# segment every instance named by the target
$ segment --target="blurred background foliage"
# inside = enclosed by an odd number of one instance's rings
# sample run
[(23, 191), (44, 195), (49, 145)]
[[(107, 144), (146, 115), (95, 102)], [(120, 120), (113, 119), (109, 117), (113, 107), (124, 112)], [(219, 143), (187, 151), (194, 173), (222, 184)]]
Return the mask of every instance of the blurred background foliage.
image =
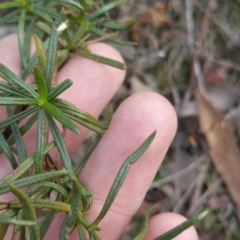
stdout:
[[(121, 37), (125, 40), (137, 42), (137, 46), (120, 46), (114, 45), (122, 54), (127, 64), (127, 74), (124, 84), (112, 101), (117, 107), (120, 102), (132, 93), (143, 91), (153, 91), (162, 94), (172, 103), (176, 110), (179, 124), (177, 134), (157, 175), (139, 211), (121, 239), (131, 239), (137, 232), (143, 220), (143, 215), (149, 206), (158, 202), (159, 206), (155, 213), (168, 211), (180, 213), (190, 218), (207, 207), (211, 209), (211, 213), (197, 226), (200, 239), (240, 239), (239, 210), (239, 203), (235, 200), (240, 197), (238, 189), (233, 186), (238, 184), (239, 160), (238, 156), (239, 140), (239, 117), (238, 98), (236, 102), (236, 115), (229, 121), (225, 120), (226, 113), (217, 112), (222, 120), (216, 120), (216, 124), (221, 123), (227, 124), (227, 134), (217, 130), (213, 137), (218, 140), (213, 144), (203, 130), (204, 126), (201, 122), (207, 120), (207, 113), (199, 108), (200, 95), (204, 100), (204, 94), (199, 94), (198, 87), (198, 77), (194, 69), (194, 63), (200, 64), (202, 76), (210, 82), (227, 82), (235, 89), (240, 92), (239, 85), (239, 69), (240, 31), (239, 27), (240, 19), (240, 1), (212, 0), (208, 1), (190, 0), (181, 1), (173, 0), (166, 1), (154, 0), (147, 1), (141, 0), (132, 0), (111, 12), (112, 17), (120, 21), (135, 20), (135, 25), (130, 32), (121, 33)], [(233, 147), (238, 150), (234, 156), (228, 155), (223, 157), (226, 165), (234, 166), (237, 172), (232, 172), (221, 162), (213, 161), (214, 157), (212, 152), (224, 149), (232, 149)], [(222, 92), (228, 91), (223, 86), (223, 91), (213, 95), (217, 96), (216, 102), (223, 97)], [(210, 112), (216, 110), (210, 108)], [(217, 148), (213, 149), (216, 144)], [(229, 138), (233, 138), (232, 142)]]

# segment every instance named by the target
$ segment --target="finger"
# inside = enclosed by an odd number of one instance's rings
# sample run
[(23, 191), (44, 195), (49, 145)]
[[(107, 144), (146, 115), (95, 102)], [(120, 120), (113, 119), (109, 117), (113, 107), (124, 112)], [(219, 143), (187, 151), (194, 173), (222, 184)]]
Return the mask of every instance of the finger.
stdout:
[[(57, 82), (59, 83), (68, 78), (73, 81), (73, 85), (63, 93), (59, 97), (70, 102), (80, 109), (88, 112), (97, 118), (102, 110), (112, 97), (122, 83), (125, 75), (125, 71), (121, 70), (78, 56), (73, 56), (58, 74)], [(81, 132), (79, 136), (70, 131), (67, 131), (66, 142), (70, 155), (75, 152), (85, 138), (88, 131), (85, 127), (78, 125)], [(102, 43), (98, 43), (89, 46), (90, 50), (95, 54), (107, 57), (119, 61), (123, 62), (123, 60), (119, 53), (113, 48), (108, 45)], [(25, 137), (26, 141), (31, 140), (28, 146), (29, 152), (33, 152), (36, 146), (36, 141), (32, 141), (36, 135), (36, 128), (33, 130), (28, 132)]]
[[(154, 177), (176, 131), (176, 116), (172, 107), (166, 99), (155, 93), (146, 92), (132, 95), (121, 104), (114, 115), (108, 131), (105, 134), (81, 173), (81, 178), (93, 193), (93, 205), (89, 212), (88, 217), (92, 223), (96, 218), (101, 210), (107, 195), (120, 167), (126, 158), (135, 151), (146, 138), (155, 130), (157, 130), (157, 135), (150, 147), (138, 161), (132, 166), (128, 175), (110, 210), (100, 224), (101, 231), (98, 233), (102, 239), (118, 239), (139, 207), (146, 193), (148, 188)], [(54, 227), (49, 230), (46, 239), (51, 239), (55, 232), (59, 230), (63, 217), (63, 215), (54, 220)], [(77, 239), (77, 233), (74, 232), (71, 239)]]
[[(20, 57), (18, 47), (17, 36), (15, 35), (11, 35), (7, 37), (0, 41), (0, 57), (1, 55), (0, 63), (1, 63), (12, 70), (11, 71), (15, 73), (16, 75), (20, 75)], [(0, 116), (0, 120), (1, 122), (4, 118), (5, 120), (7, 116), (6, 108), (1, 106), (0, 107), (0, 112), (1, 112)], [(13, 53), (13, 54), (8, 53), (10, 48)], [(0, 79), (2, 81), (6, 81), (1, 78)]]
[[(16, 34), (15, 34), (7, 36), (0, 41), (0, 63), (7, 67), (8, 68), (14, 73), (19, 76), (21, 75), (21, 60), (19, 52), (18, 40)], [(0, 179), (1, 179), (12, 170), (12, 168), (10, 164), (6, 158), (2, 153), (1, 156), (1, 164)], [(7, 118), (7, 114), (6, 107), (0, 106), (0, 121), (1, 121)], [(9, 196), (14, 196), (7, 194), (0, 196), (1, 201), (7, 201), (9, 200)], [(30, 82), (33, 80), (31, 77), (26, 80)], [(34, 46), (30, 46), (32, 47), (32, 49), (31, 54), (34, 50)], [(1, 81), (7, 81), (4, 79), (0, 78)]]
[(4, 38), (0, 41), (0, 57), (1, 55), (0, 61), (3, 65), (7, 66), (13, 72), (17, 75), (20, 76), (21, 72), (21, 62), (20, 58), (18, 42), (17, 35), (15, 34), (11, 35), (10, 35)]
[(176, 116), (172, 107), (166, 99), (155, 93), (146, 92), (133, 95), (122, 103), (114, 115), (110, 127), (99, 144), (83, 170), (81, 178), (94, 193), (94, 203), (89, 216), (90, 220), (94, 221), (98, 215), (105, 201), (110, 188), (124, 160), (135, 151), (146, 138), (155, 130), (157, 130), (157, 135), (150, 147), (138, 161), (133, 165), (125, 181), (112, 206), (106, 216), (100, 223), (100, 236), (104, 239), (117, 239), (121, 234), (139, 207), (148, 189), (171, 142), (176, 130)]
[[(174, 213), (163, 213), (155, 216), (150, 219), (148, 232), (145, 238), (143, 239), (147, 240), (151, 240), (163, 234), (177, 226), (187, 220), (186, 218), (178, 214)], [(194, 227), (190, 227), (174, 238), (174, 240), (198, 240), (198, 238), (197, 233)]]

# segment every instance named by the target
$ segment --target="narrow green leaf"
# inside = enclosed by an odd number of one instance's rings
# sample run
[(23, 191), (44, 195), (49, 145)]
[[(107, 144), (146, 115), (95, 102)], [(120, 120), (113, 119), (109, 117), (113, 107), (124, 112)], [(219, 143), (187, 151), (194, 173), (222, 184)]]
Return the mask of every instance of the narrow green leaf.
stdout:
[[(12, 218), (16, 216), (18, 211), (17, 211), (14, 209), (8, 209), (3, 213), (0, 215), (5, 218), (5, 217), (8, 218)], [(4, 240), (8, 229), (8, 225), (4, 224), (0, 224), (0, 240)]]
[(18, 165), (16, 160), (12, 152), (12, 151), (4, 137), (2, 133), (0, 131), (0, 147), (3, 151), (8, 159), (13, 169), (16, 169)]
[(87, 162), (92, 153), (98, 144), (102, 137), (102, 135), (97, 135), (93, 142), (92, 143), (88, 148), (84, 155), (81, 159), (76, 165), (74, 168), (75, 175), (76, 174), (78, 174), (83, 168)]
[(8, 226), (10, 226), (5, 224), (0, 224), (0, 240), (4, 240), (6, 234), (8, 230)]
[(47, 86), (47, 89), (50, 90), (50, 88), (52, 80), (54, 70), (55, 62), (57, 54), (57, 47), (58, 33), (56, 29), (56, 25), (57, 25), (61, 18), (62, 12), (55, 21), (53, 25), (52, 26), (50, 35), (48, 48), (47, 53), (46, 67), (45, 74), (45, 78)]
[(35, 174), (37, 174), (42, 173), (43, 162), (42, 164), (43, 156), (44, 147), (45, 137), (45, 112), (43, 109), (39, 109), (38, 116), (38, 123), (37, 138), (36, 151), (35, 158), (35, 162), (34, 166), (35, 170)]
[(73, 47), (73, 37), (70, 33), (67, 27), (66, 29), (62, 31), (62, 35), (63, 35), (65, 40), (67, 44), (67, 48), (70, 49), (74, 48)]
[[(112, 38), (108, 39), (110, 42), (115, 43), (121, 45), (127, 45), (132, 46), (137, 45), (137, 43), (132, 41), (124, 41), (117, 38)], [(91, 32), (92, 32), (102, 37), (104, 37), (108, 35), (109, 34), (101, 30), (96, 28), (97, 27), (91, 27)]]
[[(73, 0), (51, 0), (51, 2), (62, 3), (63, 3), (76, 7), (80, 9), (82, 9), (82, 8), (81, 4)], [(28, 2), (39, 2), (39, 0), (31, 0)], [(49, 0), (42, 0), (42, 2), (47, 2), (48, 4)]]
[(73, 195), (71, 201), (71, 213), (67, 215), (62, 224), (60, 231), (60, 240), (68, 240), (70, 236), (70, 234), (73, 229), (72, 227), (76, 224), (76, 222), (80, 208), (81, 192), (81, 186), (76, 177), (71, 177), (73, 189), (72, 192)]
[(65, 80), (58, 85), (52, 90), (48, 96), (47, 101), (49, 102), (56, 98), (56, 97), (62, 93), (72, 85), (74, 83), (69, 79), (67, 79)]
[[(11, 128), (15, 141), (17, 148), (17, 152), (19, 160), (19, 162), (21, 162), (25, 159), (27, 155), (26, 150), (25, 143), (22, 137), (19, 129), (17, 124), (16, 123), (12, 123), (14, 124), (11, 124)], [(7, 109), (8, 117), (12, 117), (13, 115), (12, 111), (10, 107), (7, 107)]]
[(130, 169), (130, 165), (136, 162), (142, 155), (147, 149), (155, 138), (156, 132), (153, 132), (141, 145), (132, 155), (128, 157), (122, 165), (112, 185), (102, 209), (98, 216), (91, 226), (91, 229), (95, 229), (98, 224), (103, 218), (106, 214), (111, 206), (125, 179)]
[(8, 183), (8, 186), (13, 194), (17, 196), (17, 197), (20, 201), (22, 205), (23, 211), (23, 213), (26, 219), (34, 222), (36, 224), (34, 225), (29, 227), (31, 240), (32, 239), (40, 240), (40, 235), (39, 230), (37, 226), (37, 218), (35, 210), (32, 204), (30, 199), (27, 195), (27, 194), (22, 191), (23, 190), (17, 188), (14, 184), (10, 183)]
[(39, 64), (42, 71), (45, 71), (46, 65), (46, 59), (44, 49), (42, 45), (41, 40), (37, 37), (38, 36), (34, 34), (35, 45), (37, 50), (37, 52), (39, 59)]
[(73, 40), (73, 46), (76, 46), (83, 37), (83, 36), (87, 31), (89, 26), (89, 22), (85, 21), (79, 26), (79, 27)]
[(17, 220), (17, 219), (4, 216), (0, 215), (0, 223), (3, 224), (19, 225), (28, 226), (32, 226), (37, 224), (33, 221), (21, 220)]
[[(44, 181), (48, 179), (51, 179), (63, 176), (67, 173), (65, 169), (63, 170), (53, 171), (49, 172), (26, 177), (21, 179), (19, 179), (12, 181), (12, 185), (13, 184), (19, 188), (31, 185), (37, 183), (41, 181)], [(0, 187), (0, 194), (3, 194), (9, 192), (9, 188), (7, 184), (6, 183), (2, 183)]]
[[(45, 187), (38, 189), (32, 196), (31, 194), (31, 199), (39, 199), (43, 198), (51, 191), (51, 187), (49, 187), (45, 186)], [(29, 191), (28, 192), (29, 194), (32, 190), (33, 192), (35, 188), (34, 187), (30, 187)]]
[(105, 125), (100, 122), (94, 117), (90, 114), (86, 112), (76, 108), (74, 105), (64, 100), (60, 99), (55, 99), (53, 102), (54, 105), (58, 107), (66, 114), (75, 121), (87, 127), (92, 130), (95, 130), (101, 134), (105, 131), (106, 127)]
[[(37, 22), (35, 25), (40, 29), (44, 31), (46, 33), (50, 35), (51, 31), (51, 29), (47, 24), (46, 26), (45, 22)], [(64, 48), (67, 47), (65, 40), (64, 42), (58, 35), (58, 41)]]
[(36, 99), (38, 98), (38, 94), (27, 84), (21, 79), (12, 72), (2, 64), (0, 62), (0, 76), (4, 77), (6, 80), (14, 84), (15, 84), (23, 89), (27, 92), (29, 93)]
[(46, 83), (41, 71), (36, 67), (34, 69), (34, 73), (35, 81), (37, 85), (39, 94), (39, 104), (41, 104), (45, 102), (47, 98), (48, 92)]
[(50, 129), (52, 133), (53, 138), (58, 149), (60, 155), (62, 159), (63, 164), (67, 171), (68, 171), (68, 175), (71, 177), (74, 176), (74, 172), (72, 166), (70, 157), (67, 150), (66, 144), (65, 144), (61, 134), (56, 124), (51, 116), (47, 114), (47, 116), (49, 124)]
[(78, 213), (80, 209), (81, 192), (82, 187), (77, 178), (74, 176), (75, 177), (71, 177), (72, 185), (72, 195), (71, 206), (72, 214), (76, 220)]
[(87, 237), (85, 233), (84, 228), (83, 229), (82, 225), (78, 224), (80, 225), (77, 225), (78, 235), (79, 235), (79, 239), (87, 239)]
[(43, 187), (50, 187), (50, 189), (54, 189), (58, 191), (58, 193), (62, 195), (63, 198), (68, 199), (69, 199), (69, 193), (61, 186), (56, 183), (52, 182), (40, 182), (42, 183), (38, 183), (30, 187), (29, 192), (32, 192), (38, 188)]
[[(46, 199), (31, 199), (31, 202), (35, 208), (46, 209), (54, 210), (58, 211), (62, 211), (67, 213), (71, 212), (71, 208), (69, 204), (57, 201), (50, 200)], [(18, 209), (21, 208), (21, 203), (17, 200), (10, 202), (10, 208), (14, 209)]]
[(10, 97), (4, 97), (0, 98), (0, 105), (34, 105), (38, 104), (38, 101), (35, 99), (30, 98), (26, 98)]
[(43, 239), (44, 239), (45, 236), (52, 222), (56, 212), (54, 211), (49, 211), (49, 212), (42, 223), (40, 227), (40, 238)]
[(16, 9), (18, 10), (13, 10), (9, 13), (6, 15), (2, 17), (1, 16), (0, 22), (0, 26), (1, 26), (8, 23), (21, 12), (21, 9)]
[(80, 9), (84, 9), (83, 8), (82, 4), (81, 6), (80, 3), (77, 2), (72, 0), (54, 0), (55, 2), (64, 3), (74, 6)]
[(65, 218), (61, 226), (59, 235), (59, 239), (62, 240), (69, 240), (70, 238), (71, 231), (73, 230), (74, 223), (74, 219), (72, 214), (68, 214)]
[(92, 5), (92, 3), (93, 5), (92, 0), (88, 1), (90, 0), (78, 0), (78, 1), (84, 8), (84, 9), (88, 6)]
[(50, 115), (56, 119), (65, 126), (65, 127), (78, 134), (80, 133), (78, 128), (77, 127), (60, 109), (56, 107), (52, 104), (47, 102), (40, 106), (47, 111)]
[(57, 54), (58, 58), (65, 57), (65, 58), (69, 56), (70, 55), (70, 51), (68, 49), (65, 49), (57, 51)]
[(106, 128), (108, 128), (111, 122), (113, 115), (114, 111), (113, 110), (113, 105), (110, 105), (107, 110), (107, 112), (105, 122)]
[[(33, 154), (27, 158), (21, 163), (18, 166), (14, 171), (7, 174), (4, 178), (0, 180), (0, 186), (7, 182), (12, 182), (17, 179), (22, 175), (29, 169), (31, 168), (34, 162), (35, 154)], [(50, 151), (55, 147), (55, 144), (53, 142), (48, 144), (44, 147), (44, 150), (43, 154), (47, 154)]]
[(135, 22), (133, 21), (131, 21), (127, 23), (118, 23), (111, 21), (108, 20), (104, 21), (102, 25), (105, 27), (110, 28), (116, 30), (128, 30), (132, 28)]
[(104, 133), (106, 130), (105, 126), (101, 127), (103, 126), (99, 127), (93, 124), (88, 122), (88, 121), (83, 120), (80, 118), (76, 116), (73, 116), (71, 113), (70, 115), (67, 111), (63, 112), (65, 113), (67, 117), (73, 121), (79, 123), (89, 129), (99, 134), (104, 134)]
[(39, 107), (34, 107), (29, 109), (28, 109), (24, 111), (18, 113), (8, 118), (7, 119), (0, 122), (0, 129), (2, 129), (8, 126), (9, 126), (14, 123), (19, 121), (25, 117), (36, 111), (38, 108)]
[(125, 64), (118, 61), (101, 56), (94, 54), (86, 52), (87, 51), (76, 50), (75, 53), (79, 55), (93, 60), (101, 63), (106, 64), (110, 66), (112, 66), (119, 69), (124, 70), (126, 69), (126, 65)]
[(144, 239), (144, 238), (146, 235), (148, 231), (148, 225), (149, 219), (151, 212), (157, 207), (157, 203), (156, 205), (154, 205), (150, 208), (148, 210), (145, 216), (144, 222), (144, 226), (143, 228), (137, 236), (133, 238), (135, 239), (132, 240), (140, 240)]
[(50, 18), (51, 13), (50, 12), (46, 12), (46, 9), (41, 8), (39, 5), (35, 5), (34, 14), (38, 16), (42, 19), (43, 19), (49, 23), (52, 23), (53, 21), (51, 17)]
[[(20, 231), (20, 227), (21, 228), (25, 229), (25, 226), (22, 226), (22, 227), (18, 225), (14, 225), (13, 229), (12, 234), (13, 235), (12, 240), (16, 240), (16, 237), (17, 233)], [(22, 208), (21, 210), (11, 209), (13, 211), (12, 214), (14, 214), (14, 217), (19, 220), (22, 219)], [(15, 210), (15, 215), (14, 213)]]
[(0, 3), (0, 8), (1, 10), (6, 9), (18, 7), (21, 7), (21, 4), (16, 2), (10, 2), (8, 3)]
[(26, 66), (27, 62), (27, 56), (25, 54), (25, 30), (24, 32), (25, 25), (26, 9), (23, 8), (20, 15), (18, 25), (18, 39), (20, 55), (21, 59), (22, 67), (23, 70)]
[(6, 211), (1, 214), (1, 216), (5, 216), (8, 217), (13, 218), (17, 216), (18, 212), (16, 209), (12, 209), (8, 208)]
[(93, 201), (93, 193), (88, 189), (84, 183), (79, 181), (82, 187), (81, 194), (81, 199), (82, 207), (81, 212), (85, 213), (87, 215), (90, 208), (91, 208)]
[[(31, 128), (36, 121), (38, 116), (38, 113), (37, 112), (35, 113), (28, 119), (26, 123), (25, 123), (21, 126), (19, 128), (20, 132), (22, 136)], [(11, 135), (9, 139), (8, 138), (8, 142), (11, 146), (12, 145), (15, 143), (15, 140), (12, 135)], [(0, 148), (0, 152), (1, 154), (1, 150)]]
[(121, 45), (136, 46), (137, 44), (137, 42), (131, 41), (124, 41), (117, 38), (112, 38), (114, 39), (110, 39), (109, 41), (116, 44)]
[[(22, 73), (24, 72), (30, 58), (31, 49), (32, 45), (32, 38), (35, 26), (35, 24), (36, 18), (34, 17), (26, 27), (25, 42), (24, 40), (25, 46), (25, 50), (26, 62), (27, 60), (26, 65), (24, 69), (22, 69)], [(24, 78), (23, 80), (25, 80)]]
[[(24, 135), (33, 125), (36, 121), (38, 116), (38, 113), (36, 112), (33, 114), (32, 115), (29, 119), (28, 117), (28, 120), (24, 124), (19, 127), (21, 128), (19, 128), (22, 135)], [(33, 109), (38, 109), (38, 107), (34, 107)]]
[(48, 34), (49, 35), (50, 35), (51, 29), (49, 26), (50, 25), (48, 25), (44, 22), (38, 21), (37, 23), (36, 21), (36, 26), (44, 32)]
[[(29, 61), (27, 65), (22, 74), (23, 81), (24, 80), (27, 78), (27, 77), (31, 72), (38, 62), (39, 60), (38, 54), (39, 53), (35, 52)], [(49, 42), (48, 38), (43, 44), (43, 50), (46, 51), (49, 43)]]
[(3, 91), (3, 93), (9, 94), (13, 96), (13, 97), (16, 96), (26, 98), (24, 97), (29, 97), (29, 94), (19, 89), (14, 87), (11, 85), (7, 83), (3, 82), (0, 81), (0, 91)]
[(100, 8), (93, 13), (88, 17), (88, 20), (91, 20), (98, 17), (103, 14), (116, 7), (121, 5), (124, 1), (122, 0), (116, 0), (118, 1), (114, 1), (108, 4), (106, 4), (101, 8)]
[[(95, 233), (97, 232), (89, 232), (89, 236), (91, 240), (101, 240), (101, 238)], [(99, 229), (97, 230), (95, 231), (97, 231), (101, 230)]]
[(191, 218), (192, 219), (187, 220), (181, 224), (174, 228), (162, 235), (154, 239), (155, 240), (168, 240), (172, 239), (188, 228), (194, 225), (203, 219), (209, 212), (209, 210), (205, 210), (196, 216)]

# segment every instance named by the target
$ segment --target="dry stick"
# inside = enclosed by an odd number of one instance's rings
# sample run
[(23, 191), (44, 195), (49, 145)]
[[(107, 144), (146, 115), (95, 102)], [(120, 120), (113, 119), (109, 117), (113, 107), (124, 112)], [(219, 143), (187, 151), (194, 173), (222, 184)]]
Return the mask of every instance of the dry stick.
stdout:
[(191, 201), (191, 205), (194, 205), (197, 200), (201, 197), (203, 189), (202, 186), (204, 185), (208, 169), (209, 169), (210, 165), (210, 162), (208, 157), (208, 160), (202, 168), (197, 181), (196, 188), (195, 192), (194, 193)]
[[(200, 51), (202, 48), (202, 44), (205, 37), (208, 24), (213, 3), (214, 0), (209, 0), (205, 12), (201, 25), (200, 34), (195, 45), (196, 45), (194, 50), (193, 53), (193, 58), (192, 62), (193, 62), (192, 66), (190, 79), (190, 83), (188, 87), (184, 96), (183, 103), (188, 102), (191, 96), (195, 86), (195, 76), (197, 77), (195, 72), (195, 68), (196, 64), (199, 65), (198, 67), (200, 68), (200, 65), (198, 60)], [(188, 26), (194, 27), (193, 23), (192, 12), (192, 7), (188, 7), (191, 6), (191, 2), (190, 0), (187, 4), (186, 2), (187, 12), (186, 21), (191, 21), (191, 23), (187, 23)], [(191, 33), (191, 29), (188, 29), (188, 39), (190, 39), (192, 38)], [(185, 0), (187, 1), (189, 0)]]
[(199, 174), (191, 184), (180, 200), (179, 200), (177, 204), (174, 208), (172, 212), (179, 213), (181, 210), (183, 206), (194, 190), (195, 186), (196, 186), (197, 180), (199, 176)]
[(209, 166), (210, 165), (204, 165), (201, 170), (201, 171), (189, 187), (182, 197), (178, 202), (176, 206), (174, 207), (173, 212), (179, 213), (181, 210), (183, 206), (188, 199), (192, 194), (195, 189), (197, 189), (198, 192), (201, 192), (199, 191), (204, 178), (205, 178), (206, 173)]
[(185, 168), (162, 179), (154, 182), (151, 184), (150, 189), (157, 188), (159, 189), (160, 188), (164, 185), (168, 183), (173, 182), (175, 180), (177, 180), (183, 176), (188, 174), (192, 171), (196, 169), (198, 166), (197, 162), (199, 161), (199, 164), (202, 164), (206, 158), (202, 157), (195, 161)]
[[(188, 44), (190, 48), (190, 52), (192, 55), (194, 60), (196, 53), (195, 55), (196, 49), (194, 51), (194, 45), (193, 47), (192, 41), (194, 41), (193, 31), (194, 27), (192, 7), (191, 1), (187, 0), (185, 0), (186, 8), (186, 14), (187, 30), (188, 36), (187, 38)], [(194, 77), (194, 71), (192, 67), (191, 71), (190, 80), (190, 84), (189, 84), (183, 99), (182, 106), (184, 106), (186, 102), (188, 102), (192, 94), (193, 90), (195, 86)]]
[(191, 207), (188, 212), (187, 215), (187, 216), (191, 216), (195, 214), (199, 211), (198, 207), (202, 206), (206, 203), (210, 196), (214, 194), (221, 184), (223, 179), (219, 178), (211, 184), (208, 188)]
[[(177, 89), (172, 80), (171, 74), (169, 70), (168, 72), (168, 80), (171, 90), (173, 96), (174, 104), (175, 106), (180, 104), (181, 102), (181, 101), (178, 89)], [(168, 62), (169, 67), (168, 65), (168, 69), (171, 69), (170, 65)]]
[[(210, 56), (208, 52), (203, 50), (199, 55), (200, 56), (202, 56), (207, 59), (210, 60), (210, 61), (220, 65), (223, 65), (224, 66), (223, 62), (221, 61), (223, 60), (218, 60)], [(240, 71), (240, 68), (238, 64), (236, 64), (233, 62), (229, 60), (227, 61), (229, 62), (228, 66), (232, 69), (237, 70), (235, 71)]]
[(188, 36), (187, 40), (188, 42), (188, 46), (190, 50), (191, 53), (193, 53), (194, 47), (194, 29), (193, 16), (192, 12), (193, 12), (191, 1), (192, 0), (185, 0), (186, 8), (186, 18), (187, 28)]

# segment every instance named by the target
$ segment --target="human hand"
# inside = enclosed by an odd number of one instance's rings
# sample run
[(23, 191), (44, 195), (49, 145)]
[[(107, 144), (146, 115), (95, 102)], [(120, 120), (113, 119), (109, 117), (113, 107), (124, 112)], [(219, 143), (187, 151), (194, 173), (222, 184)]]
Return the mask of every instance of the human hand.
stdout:
[[(149, 148), (137, 162), (133, 165), (118, 195), (106, 216), (100, 223), (101, 230), (99, 234), (102, 239), (113, 240), (119, 238), (135, 213), (139, 207), (171, 142), (176, 130), (177, 121), (176, 116), (172, 107), (166, 99), (155, 93), (146, 92), (132, 95), (122, 103), (115, 113), (109, 128), (82, 171), (80, 177), (94, 194), (94, 201), (88, 217), (92, 221), (96, 218), (102, 207), (111, 186), (123, 161), (136, 150), (145, 139), (155, 130), (157, 130), (157, 134), (153, 142)], [(86, 111), (97, 117), (107, 103), (112, 97), (121, 84), (124, 78), (124, 71), (119, 70), (75, 55), (58, 74), (58, 83), (67, 78), (70, 78), (74, 82), (72, 87), (62, 94), (61, 98), (65, 99), (72, 103), (78, 108)], [(20, 72), (20, 58), (18, 52), (17, 36), (10, 36), (0, 41), (0, 61), (18, 75)], [(185, 217), (172, 213), (165, 213), (154, 216), (149, 223), (149, 231), (145, 239), (153, 239), (184, 221)], [(79, 126), (81, 133), (79, 136), (69, 131), (67, 132), (66, 143), (71, 154), (80, 146), (88, 132), (86, 128)], [(123, 61), (120, 55), (114, 49), (107, 45), (99, 43), (89, 46), (93, 53), (108, 57), (119, 61)], [(55, 218), (47, 234), (44, 239), (58, 239), (59, 231), (64, 214), (60, 213)], [(35, 148), (34, 136), (36, 136), (36, 128), (30, 131), (24, 137), (28, 150), (28, 154), (31, 154)], [(192, 226), (174, 239), (194, 240), (198, 238), (195, 230)], [(0, 178), (12, 170), (7, 160), (2, 155), (1, 160)], [(10, 195), (0, 195), (0, 201), (9, 201)], [(5, 119), (7, 115), (2, 108), (1, 120)], [(72, 233), (71, 239), (78, 239), (76, 233)], [(9, 232), (5, 239), (11, 239)]]

